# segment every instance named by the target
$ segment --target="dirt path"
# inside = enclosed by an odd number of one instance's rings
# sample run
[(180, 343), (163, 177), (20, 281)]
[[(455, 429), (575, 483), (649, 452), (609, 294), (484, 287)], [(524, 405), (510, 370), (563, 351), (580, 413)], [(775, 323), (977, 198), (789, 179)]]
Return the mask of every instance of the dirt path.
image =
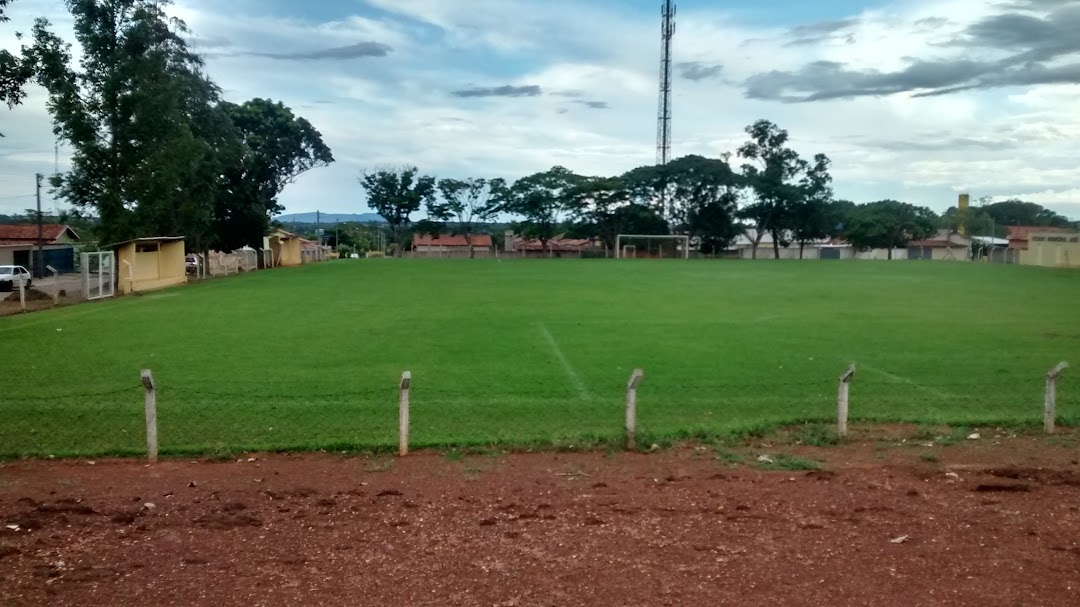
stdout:
[(139, 462), (13, 462), (0, 466), (0, 604), (7, 605), (483, 605), (524, 606), (555, 605), (1080, 605), (1080, 468), (1077, 448), (1020, 438), (935, 450), (934, 456), (901, 447), (885, 454), (868, 444), (826, 449), (799, 448), (798, 454), (827, 461), (819, 471), (763, 471), (755, 468), (760, 446), (740, 451), (750, 463), (734, 468), (710, 449), (687, 449), (651, 454), (539, 454), (451, 457), (429, 453), (400, 460), (315, 456), (272, 456), (225, 463), (174, 461), (149, 467)]

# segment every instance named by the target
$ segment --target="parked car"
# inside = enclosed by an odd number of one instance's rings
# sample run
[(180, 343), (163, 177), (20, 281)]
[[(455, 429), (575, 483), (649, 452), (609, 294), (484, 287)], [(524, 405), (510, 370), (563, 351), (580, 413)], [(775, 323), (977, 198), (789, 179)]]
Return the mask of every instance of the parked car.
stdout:
[(187, 255), (186, 258), (186, 273), (189, 275), (198, 275), (199, 265), (199, 258), (194, 255)]
[(6, 266), (0, 266), (0, 291), (10, 291), (18, 288), (18, 284), (21, 280), (25, 288), (30, 288), (32, 281), (32, 277), (29, 271), (25, 268), (21, 266), (8, 265)]

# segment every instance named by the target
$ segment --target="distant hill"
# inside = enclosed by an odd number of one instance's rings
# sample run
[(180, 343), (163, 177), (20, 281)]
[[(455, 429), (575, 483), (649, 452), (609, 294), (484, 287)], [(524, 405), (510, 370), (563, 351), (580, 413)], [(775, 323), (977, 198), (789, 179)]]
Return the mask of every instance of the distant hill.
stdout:
[(384, 223), (383, 218), (377, 214), (373, 213), (351, 214), (344, 214), (322, 213), (318, 217), (314, 211), (309, 213), (299, 213), (283, 215), (277, 217), (274, 219), (284, 224), (296, 223), (315, 224), (318, 218), (319, 223), (327, 224), (353, 222), (366, 223), (373, 222)]

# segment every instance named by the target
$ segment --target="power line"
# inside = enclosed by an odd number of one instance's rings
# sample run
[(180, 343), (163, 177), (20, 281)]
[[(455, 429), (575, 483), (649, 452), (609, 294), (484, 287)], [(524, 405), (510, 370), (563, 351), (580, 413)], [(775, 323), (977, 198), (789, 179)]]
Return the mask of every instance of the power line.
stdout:
[(24, 195), (4, 197), (0, 197), (0, 200), (11, 200), (27, 198), (34, 198), (38, 195), (34, 194), (27, 194), (29, 195)]

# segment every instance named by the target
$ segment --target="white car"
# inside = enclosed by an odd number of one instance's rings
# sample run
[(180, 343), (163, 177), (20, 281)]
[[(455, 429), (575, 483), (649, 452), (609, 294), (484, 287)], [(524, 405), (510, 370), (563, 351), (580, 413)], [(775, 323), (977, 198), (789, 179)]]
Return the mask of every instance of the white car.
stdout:
[(18, 288), (18, 283), (21, 281), (26, 289), (31, 287), (32, 279), (30, 272), (21, 266), (9, 265), (7, 266), (0, 266), (0, 291), (10, 291)]

